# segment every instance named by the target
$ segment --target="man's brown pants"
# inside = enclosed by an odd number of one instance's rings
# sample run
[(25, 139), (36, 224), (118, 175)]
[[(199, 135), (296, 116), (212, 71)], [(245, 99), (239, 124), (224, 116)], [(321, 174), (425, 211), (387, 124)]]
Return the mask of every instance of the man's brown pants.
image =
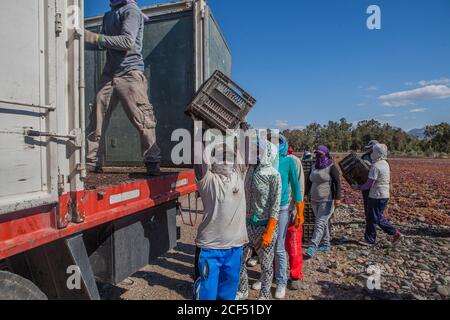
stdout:
[(100, 88), (97, 94), (95, 103), (90, 115), (90, 124), (88, 130), (88, 141), (87, 164), (101, 166), (103, 162), (105, 137), (104, 136), (114, 109), (120, 101), (129, 119), (139, 132), (144, 163), (154, 163), (160, 161), (160, 150), (156, 142), (156, 135), (155, 131), (156, 123), (156, 119), (154, 115), (153, 107), (150, 102), (147, 94), (148, 84), (145, 75), (139, 71), (132, 71), (123, 76), (111, 78), (103, 77), (101, 81)]

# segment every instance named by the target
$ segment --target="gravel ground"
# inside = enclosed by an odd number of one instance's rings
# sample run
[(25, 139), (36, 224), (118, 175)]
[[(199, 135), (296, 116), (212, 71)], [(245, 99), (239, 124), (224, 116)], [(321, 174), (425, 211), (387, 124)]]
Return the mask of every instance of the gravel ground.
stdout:
[[(405, 236), (401, 243), (394, 247), (390, 244), (390, 239), (380, 232), (378, 245), (370, 249), (357, 243), (363, 237), (364, 221), (361, 211), (351, 206), (345, 205), (335, 212), (332, 236), (334, 245), (329, 253), (320, 253), (313, 259), (305, 261), (303, 288), (298, 291), (287, 291), (286, 299), (291, 300), (326, 299), (421, 299), (449, 299), (450, 287), (450, 227), (442, 225), (430, 225), (419, 222), (397, 222), (397, 225)], [(187, 226), (178, 216), (178, 224), (181, 228), (181, 238), (177, 247), (116, 286), (101, 285), (101, 294), (104, 299), (148, 300), (171, 299), (191, 299), (193, 282), (194, 241), (197, 227), (201, 220), (200, 214), (195, 227)], [(366, 285), (369, 275), (367, 268), (373, 264), (381, 270), (381, 289), (372, 291), (368, 290)], [(259, 267), (249, 269), (250, 284), (258, 277)], [(251, 291), (249, 299), (255, 299), (257, 292)], [(184, 222), (189, 222), (188, 214), (184, 212)]]

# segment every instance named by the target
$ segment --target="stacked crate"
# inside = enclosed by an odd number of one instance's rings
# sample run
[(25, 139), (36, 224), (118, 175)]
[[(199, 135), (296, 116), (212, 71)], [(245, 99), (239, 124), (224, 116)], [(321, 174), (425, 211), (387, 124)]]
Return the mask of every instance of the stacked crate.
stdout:
[(361, 159), (355, 152), (352, 152), (342, 160), (339, 163), (340, 168), (346, 181), (351, 185), (356, 184), (362, 185), (368, 180), (369, 166), (366, 162)]
[(313, 235), (314, 229), (315, 219), (313, 211), (311, 206), (310, 203), (305, 203), (305, 209), (304, 213), (305, 221), (303, 225), (303, 243), (307, 244), (308, 243), (309, 243)]
[(202, 86), (196, 94), (194, 98), (187, 108), (185, 112), (194, 119), (199, 119), (204, 121), (207, 127), (212, 128), (216, 128), (224, 132), (228, 129), (234, 129), (238, 128), (240, 123), (243, 122), (253, 106), (257, 101), (219, 70), (216, 70), (212, 76)]
[[(315, 219), (314, 213), (311, 206), (310, 202), (305, 202), (304, 216), (303, 235), (303, 243), (309, 243), (312, 237), (314, 229)], [(308, 160), (302, 160), (302, 164), (305, 177), (305, 183), (308, 178), (313, 165), (316, 161), (314, 159), (310, 159)]]

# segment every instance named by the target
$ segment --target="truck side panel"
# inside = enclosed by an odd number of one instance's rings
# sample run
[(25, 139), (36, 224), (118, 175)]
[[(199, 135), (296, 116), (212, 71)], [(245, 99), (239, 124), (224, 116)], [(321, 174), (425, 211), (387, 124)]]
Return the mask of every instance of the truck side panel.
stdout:
[[(173, 147), (179, 143), (171, 141), (172, 132), (177, 129), (185, 129), (192, 133), (193, 129), (193, 121), (183, 113), (187, 106), (202, 83), (217, 69), (230, 77), (232, 64), (231, 52), (217, 22), (214, 18), (209, 8), (204, 1), (180, 1), (142, 9), (151, 19), (145, 26), (143, 52), (145, 63), (145, 74), (149, 81), (149, 96), (154, 109), (157, 120), (156, 134), (162, 154), (162, 166), (174, 166), (171, 160), (171, 154)], [(142, 159), (138, 131), (133, 127), (120, 105), (113, 112), (105, 141), (105, 166), (142, 166)], [(100, 74), (105, 61), (105, 53), (92, 54), (88, 52), (86, 59), (87, 88), (92, 88), (98, 85)], [(94, 31), (98, 31), (102, 21), (101, 17), (87, 18), (87, 25)], [(86, 97), (87, 105), (95, 100), (95, 91), (88, 89)]]
[[(8, 48), (0, 51), (0, 139), (0, 214), (6, 214), (43, 205), (58, 203), (58, 192), (82, 190), (77, 164), (81, 164), (79, 145), (75, 141), (82, 141), (82, 131), (80, 131), (79, 111), (79, 40), (74, 37), (74, 29), (68, 22), (70, 5), (79, 5), (83, 1), (73, 0), (19, 0), (15, 1), (2, 1), (0, 5), (0, 20), (9, 27), (0, 29), (0, 37)], [(82, 14), (73, 19), (82, 19)]]
[[(8, 49), (0, 50), (0, 68), (1, 72), (0, 101), (0, 213), (13, 211), (17, 205), (21, 207), (25, 206), (30, 207), (55, 200), (55, 189), (50, 180), (51, 169), (48, 165), (46, 159), (49, 153), (48, 139), (27, 137), (25, 133), (29, 129), (44, 131), (50, 131), (51, 126), (48, 109), (33, 107), (41, 105), (45, 107), (54, 106), (56, 102), (54, 88), (55, 82), (54, 66), (50, 66), (49, 57), (55, 54), (55, 34), (47, 18), (48, 14), (46, 5), (47, 1), (35, 1), (19, 0), (17, 1), (3, 1), (0, 10), (0, 20), (9, 28), (1, 28), (0, 37), (4, 43), (8, 45)], [(55, 11), (54, 5), (49, 4), (48, 12)]]

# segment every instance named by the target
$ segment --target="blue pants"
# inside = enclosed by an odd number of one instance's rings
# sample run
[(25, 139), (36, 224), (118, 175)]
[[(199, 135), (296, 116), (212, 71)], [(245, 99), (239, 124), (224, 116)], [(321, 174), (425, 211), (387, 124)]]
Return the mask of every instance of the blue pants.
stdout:
[(285, 246), (287, 230), (289, 225), (290, 215), (288, 207), (280, 209), (278, 224), (279, 231), (276, 239), (275, 254), (275, 281), (277, 285), (286, 286), (288, 282), (288, 276), (287, 272), (288, 262), (288, 258)]
[(242, 255), (242, 247), (235, 248), (218, 250), (212, 249), (201, 249), (198, 262), (198, 268), (200, 272), (200, 276), (197, 280), (194, 286), (195, 294), (194, 300), (235, 300), (238, 288), (240, 276), (240, 267)]
[(330, 246), (330, 238), (329, 221), (335, 209), (334, 205), (334, 201), (330, 201), (320, 202), (312, 201), (311, 204), (315, 217), (315, 222), (313, 235), (311, 241), (311, 247), (317, 249), (321, 244), (325, 246)]
[(394, 235), (396, 233), (397, 229), (388, 222), (384, 217), (384, 211), (388, 203), (388, 199), (374, 199), (369, 197), (368, 200), (366, 219), (365, 240), (370, 243), (374, 244), (376, 241), (376, 227), (377, 225), (385, 232), (390, 235)]

